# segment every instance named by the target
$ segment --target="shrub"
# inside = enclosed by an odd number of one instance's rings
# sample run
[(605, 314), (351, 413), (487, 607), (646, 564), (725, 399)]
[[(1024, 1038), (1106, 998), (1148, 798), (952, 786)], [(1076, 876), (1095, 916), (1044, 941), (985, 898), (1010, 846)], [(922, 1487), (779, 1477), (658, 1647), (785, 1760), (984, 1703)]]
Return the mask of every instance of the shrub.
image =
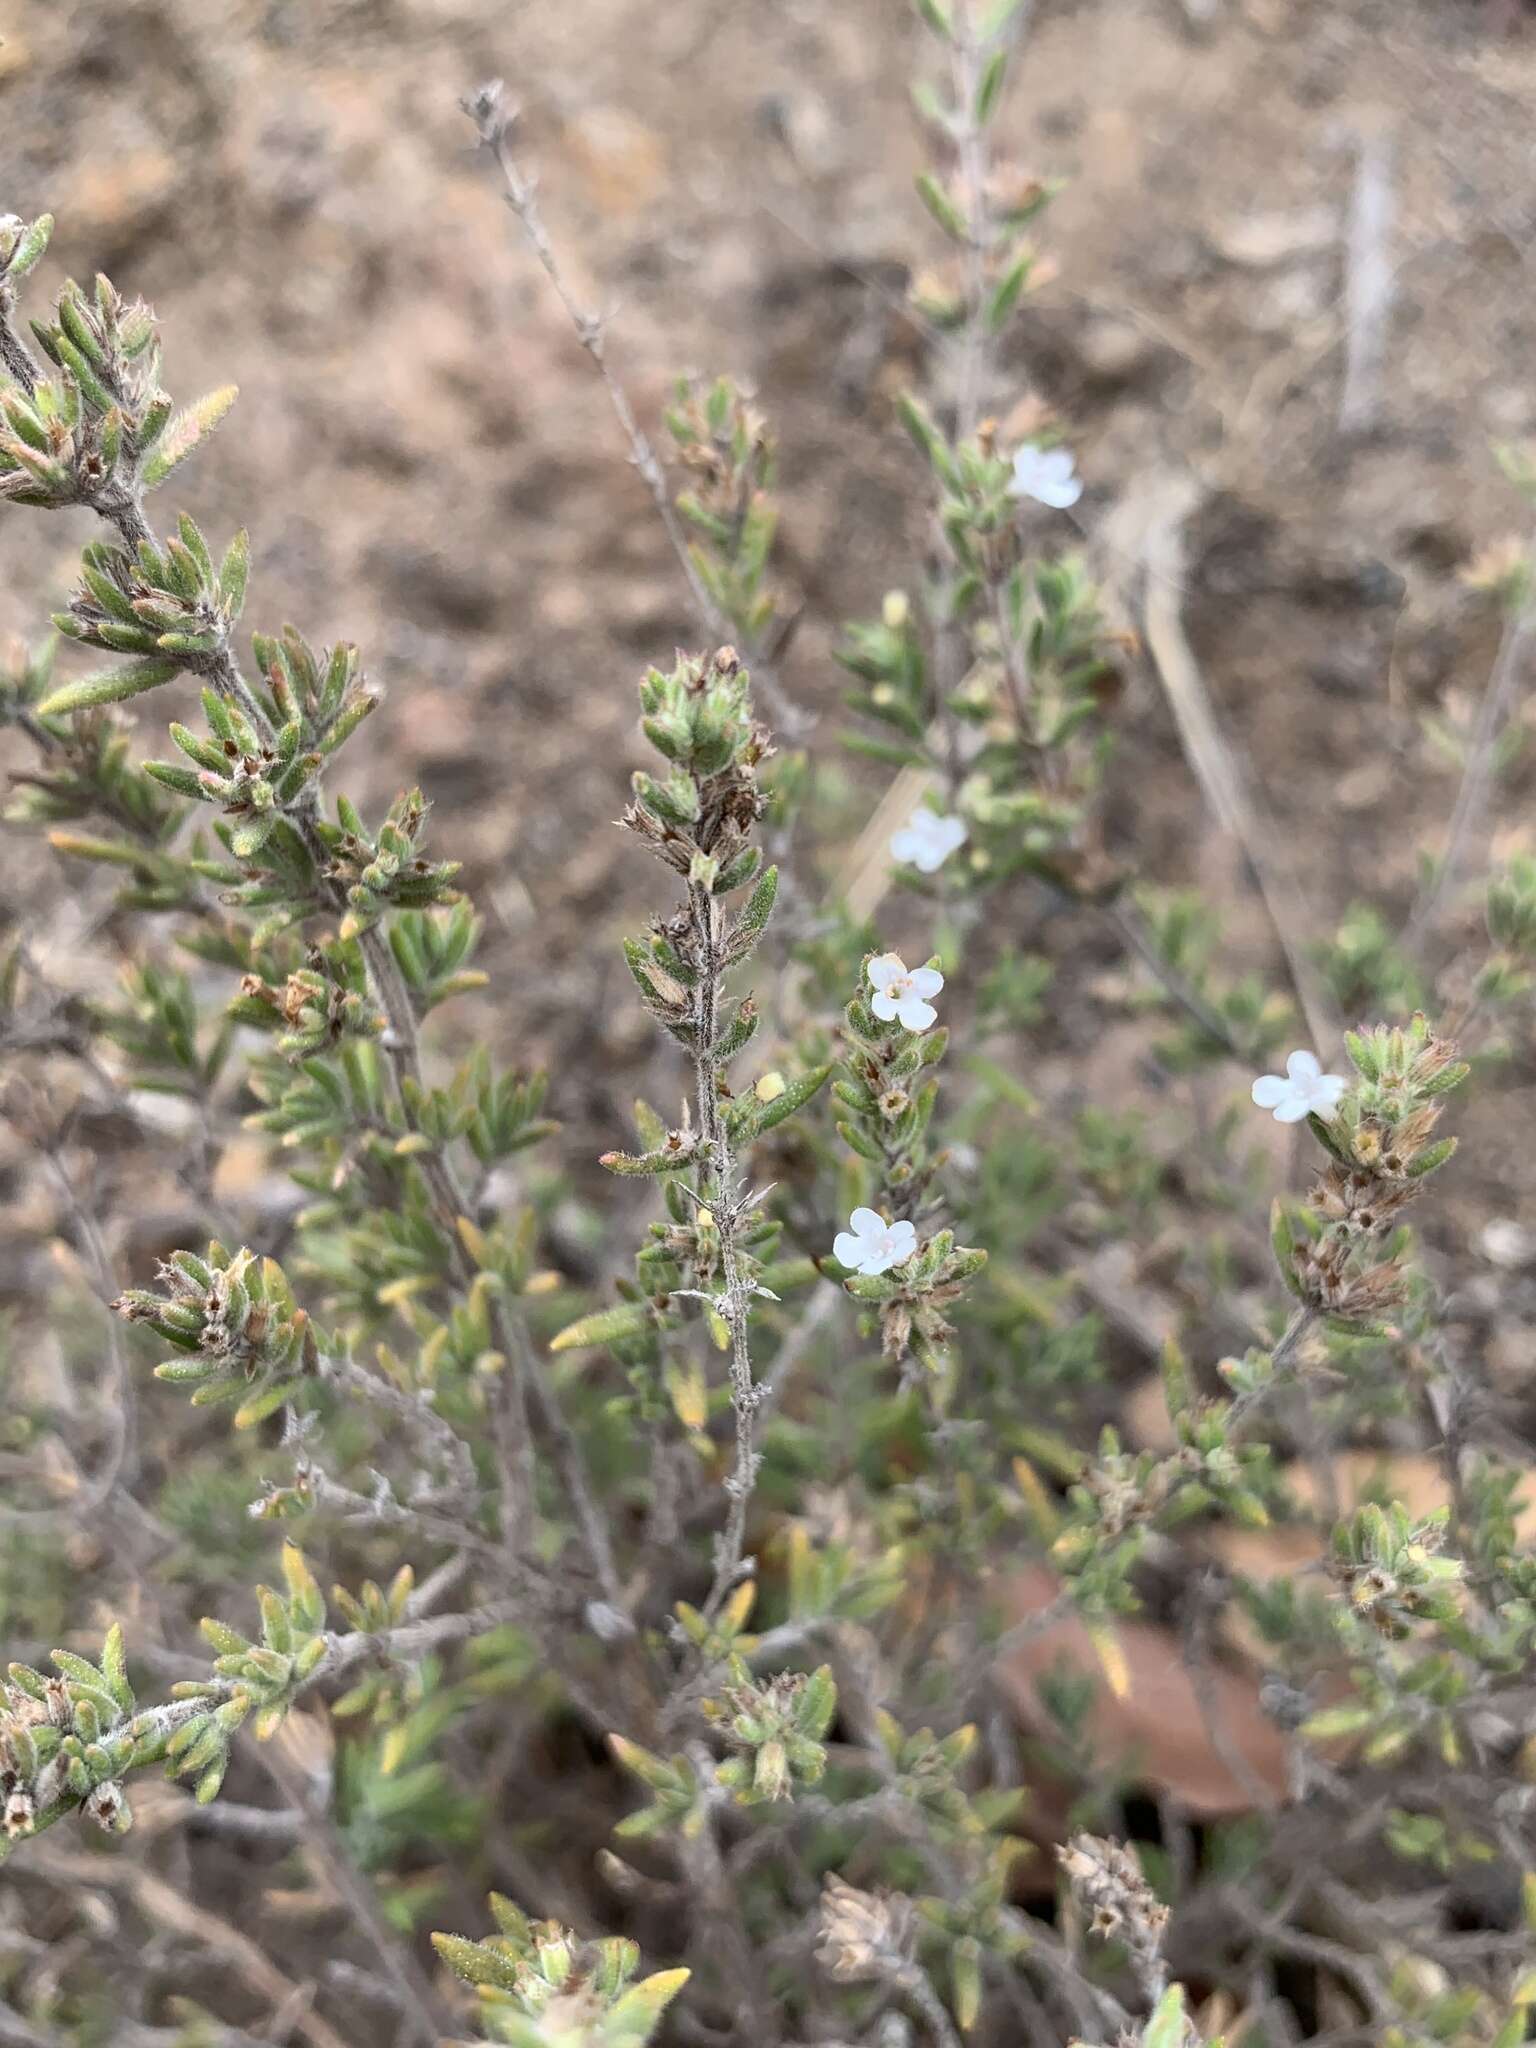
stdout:
[[(418, 790), (375, 815), (341, 791), (342, 756), (379, 700), (357, 648), (243, 628), (254, 549), (158, 509), (235, 397), (166, 398), (156, 318), (105, 280), (66, 287), (24, 340), (19, 305), (51, 223), (0, 222), (0, 500), (99, 516), (53, 640), (13, 656), (0, 709), (36, 751), (11, 808), (71, 865), (106, 869), (131, 960), (118, 999), (61, 1003), (18, 933), (0, 977), (10, 1122), (59, 1178), (85, 1280), (116, 1296), (107, 1347), (73, 1309), (56, 1312), (73, 1398), (53, 1404), (7, 1331), (10, 1627), (79, 1639), (70, 1546), (86, 1532), (171, 1564), (162, 1631), (130, 1599), (101, 1642), (11, 1663), (0, 1730), (5, 1849), (66, 1897), (125, 1891), (151, 1929), (189, 1938), (245, 1990), (189, 1965), (173, 1996), (134, 1991), (77, 1943), (40, 1977), (19, 1934), (5, 2040), (238, 2041), (247, 2005), (316, 2043), (463, 2033), (522, 2044), (821, 2041), (1297, 2040), (1518, 2043), (1535, 1996), (1527, 1670), (1536, 1640), (1536, 1565), (1476, 1362), (1459, 1355), (1410, 1220), (1456, 1149), (1441, 1120), (1471, 1066), (1421, 1008), (1442, 984), (1369, 903), (1317, 954), (1332, 1001), (1386, 1010), (1338, 1042), (1303, 973), (1314, 1041), (1253, 1081), (1301, 1035), (1288, 991), (1226, 975), (1210, 911), (1141, 873), (1104, 803), (1122, 672), (1136, 657), (1061, 523), (1084, 489), (1052, 419), (998, 423), (999, 342), (1029, 291), (1046, 188), (995, 159), (990, 139), (1019, 10), (919, 0), (947, 86), (918, 93), (938, 151), (917, 192), (952, 253), (913, 289), (949, 383), (898, 401), (934, 536), (920, 594), (894, 592), (842, 637), (852, 753), (896, 773), (848, 888), (824, 902), (793, 845), (827, 826), (822, 743), (779, 677), (773, 437), (730, 380), (680, 383), (666, 421), (686, 483), (676, 492), (559, 268), (498, 87), (466, 108), (599, 374), (680, 559), (705, 637), (638, 684), (644, 746), (621, 824), (656, 864), (656, 911), (623, 956), (672, 1066), (600, 1163), (649, 1204), (638, 1249), (606, 1283), (566, 1270), (552, 1220), (572, 1075), (508, 1070), (490, 1045), (450, 1063), (428, 1020), (479, 985), (480, 924)], [(188, 1178), (215, 1231), (122, 1287), (43, 1075), (75, 1068), (131, 1117), (161, 1094), (189, 1112)], [(1174, 1136), (1083, 1091), (1054, 1124), (1020, 1045), (1083, 1051), (1053, 1014), (1053, 961), (1002, 938), (1043, 903), (1052, 935), (1121, 949), (1126, 1009), (1154, 1008)], [(204, 1829), (253, 1893), (270, 1850), (345, 1907), (344, 1947), (296, 1994), (237, 1909), (125, 1852), (86, 1858), (71, 1843), (79, 1816), (121, 1836), (159, 1766), (192, 1796), (149, 1795), (154, 1831)], [(1131, 1444), (1109, 1418), (1126, 1310), (1103, 1258), (1163, 1234), (1195, 1326), (1245, 1332), (1241, 1354), (1205, 1359), (1160, 1336), (1165, 1418)], [(1489, 945), (1454, 1030), (1478, 1048), (1531, 989), (1536, 882), (1518, 858), (1488, 886)], [(1273, 1202), (1271, 1295), (1216, 1222), (1252, 1197), (1239, 1120), (1258, 1105), (1311, 1140), (1311, 1185)], [(1115, 1734), (1118, 1708), (1157, 1721), (1155, 1642), (1177, 1643), (1204, 1791)], [(292, 1178), (296, 1204), (262, 1236), (213, 1175), (236, 1113)], [(1466, 803), (1409, 931), (1430, 932), (1476, 821)], [(130, 700), (176, 690), (166, 758), (139, 758)], [(490, 1891), (491, 1933), (434, 1931), (462, 1881)], [(1425, 1449), (1403, 1498), (1390, 1459), (1363, 1481), (1357, 1440)], [(1272, 1531), (1295, 1569), (1263, 1571), (1231, 1532)], [(143, 1397), (145, 1370), (213, 1417), (175, 1418)], [(919, 948), (895, 951), (887, 883), (906, 888)], [(241, 1590), (253, 1549), (277, 1549), (282, 1587)], [(352, 1583), (324, 1596), (309, 1558), (325, 1554)], [(180, 1607), (212, 1605), (192, 1658)], [(1127, 1795), (1141, 1781), (1164, 1796), (1155, 1824)], [(1499, 585), (1519, 633), (1525, 577)], [(773, 1006), (743, 981), (772, 961)]]

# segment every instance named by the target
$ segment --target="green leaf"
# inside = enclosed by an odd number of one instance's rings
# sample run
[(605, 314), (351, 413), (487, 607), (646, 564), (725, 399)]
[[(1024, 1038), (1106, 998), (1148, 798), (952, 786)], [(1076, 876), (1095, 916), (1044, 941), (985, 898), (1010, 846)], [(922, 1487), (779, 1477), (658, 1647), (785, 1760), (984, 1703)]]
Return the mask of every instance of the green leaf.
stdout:
[(915, 179), (915, 188), (920, 199), (939, 226), (954, 240), (963, 245), (970, 242), (970, 233), (964, 215), (946, 190), (932, 174), (924, 172)]
[(250, 568), (250, 543), (248, 530), (241, 529), (234, 537), (222, 560), (218, 577), (221, 599), (231, 619), (238, 617), (244, 603)]
[(1311, 1716), (1302, 1724), (1301, 1732), (1311, 1740), (1325, 1741), (1357, 1733), (1372, 1725), (1377, 1717), (1374, 1709), (1364, 1704), (1353, 1704), (1326, 1708)]
[(54, 227), (54, 216), (45, 213), (32, 222), (23, 231), (14, 255), (6, 273), (8, 280), (13, 282), (28, 273), (40, 259), (47, 247)]
[(436, 1950), (446, 1964), (463, 1980), (473, 1985), (512, 1991), (518, 1989), (519, 1977), (516, 1963), (488, 1945), (474, 1942), (453, 1934), (433, 1933), (431, 1939)]
[(1441, 1140), (1420, 1152), (1410, 1163), (1408, 1169), (1409, 1178), (1418, 1179), (1434, 1172), (1449, 1160), (1457, 1148), (1458, 1140), (1453, 1136)]
[(756, 942), (768, 923), (777, 895), (779, 872), (777, 866), (770, 866), (763, 872), (738, 920), (731, 942), (732, 959), (742, 959)]
[(1187, 2032), (1183, 1988), (1173, 1984), (1163, 1995), (1142, 2033), (1143, 2048), (1184, 2048)]
[(602, 2037), (614, 2048), (641, 2048), (650, 2040), (667, 2006), (688, 1981), (691, 1973), (686, 1967), (653, 1974), (628, 1990), (602, 2020)]
[(1035, 259), (1031, 251), (1019, 257), (1009, 268), (993, 290), (986, 309), (986, 319), (989, 330), (994, 333), (999, 332), (1007, 322), (1021, 298)]
[(131, 1712), (135, 1704), (134, 1695), (127, 1677), (125, 1645), (121, 1626), (114, 1621), (105, 1638), (101, 1661), (101, 1669), (108, 1690), (117, 1706), (125, 1712)]
[(174, 417), (142, 470), (142, 481), (148, 489), (156, 487), (211, 434), (228, 412), (238, 394), (237, 386), (229, 385), (213, 391)]
[(567, 1326), (551, 1340), (550, 1351), (555, 1352), (604, 1345), (639, 1335), (650, 1326), (651, 1312), (648, 1302), (630, 1302), (593, 1313)]
[(180, 663), (157, 657), (145, 657), (76, 680), (55, 691), (37, 707), (38, 715), (45, 717), (61, 715), (129, 699), (172, 679), (180, 670)]
[(977, 92), (975, 104), (975, 119), (977, 126), (984, 127), (995, 113), (1006, 75), (1008, 59), (1008, 51), (1001, 49), (994, 53), (985, 66)]

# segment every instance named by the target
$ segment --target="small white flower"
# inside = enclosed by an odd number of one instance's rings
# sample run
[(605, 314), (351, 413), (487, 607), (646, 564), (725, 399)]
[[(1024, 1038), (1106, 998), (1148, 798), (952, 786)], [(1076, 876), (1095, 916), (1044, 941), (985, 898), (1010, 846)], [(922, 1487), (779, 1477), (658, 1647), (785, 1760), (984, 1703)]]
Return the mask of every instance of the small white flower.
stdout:
[(924, 1032), (936, 1021), (937, 1013), (929, 999), (944, 987), (944, 978), (938, 970), (924, 967), (908, 970), (899, 955), (879, 955), (868, 963), (868, 980), (875, 991), (870, 1006), (876, 1018), (887, 1022), (896, 1021), (913, 1034)]
[(1013, 476), (1008, 488), (1014, 497), (1028, 497), (1054, 509), (1065, 509), (1078, 502), (1083, 490), (1082, 481), (1075, 475), (1073, 454), (1065, 448), (1044, 449), (1033, 443), (1026, 443), (1017, 450), (1013, 459)]
[(850, 1215), (850, 1231), (838, 1233), (834, 1240), (833, 1255), (840, 1264), (858, 1273), (877, 1275), (909, 1259), (917, 1249), (915, 1227), (908, 1219), (889, 1224), (875, 1211), (867, 1207), (858, 1207)]
[(896, 861), (910, 864), (926, 875), (934, 873), (967, 838), (967, 827), (959, 815), (940, 816), (925, 806), (914, 813), (905, 827), (897, 831), (889, 842), (891, 855)]
[(1285, 1076), (1269, 1074), (1257, 1078), (1252, 1085), (1252, 1100), (1258, 1107), (1272, 1111), (1276, 1121), (1287, 1124), (1299, 1122), (1312, 1113), (1327, 1117), (1335, 1109), (1347, 1086), (1346, 1080), (1339, 1076), (1322, 1073), (1317, 1057), (1310, 1051), (1298, 1049), (1288, 1055)]

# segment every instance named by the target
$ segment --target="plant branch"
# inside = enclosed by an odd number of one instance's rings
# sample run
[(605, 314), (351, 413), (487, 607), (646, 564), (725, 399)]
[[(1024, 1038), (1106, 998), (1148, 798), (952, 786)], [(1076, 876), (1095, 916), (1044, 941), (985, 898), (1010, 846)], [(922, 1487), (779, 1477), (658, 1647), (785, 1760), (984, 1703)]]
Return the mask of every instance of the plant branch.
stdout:
[(793, 735), (804, 723), (786, 697), (763, 647), (751, 643), (725, 616), (703, 582), (672, 500), (668, 479), (652, 443), (640, 425), (625, 387), (607, 359), (605, 319), (582, 308), (567, 282), (538, 206), (535, 181), (522, 170), (510, 142), (518, 110), (507, 105), (504, 85), (498, 80), (485, 84), (461, 103), (502, 175), (506, 198), (600, 379), (635, 468), (647, 490), (686, 581), (700, 621), (715, 641), (740, 643), (756, 684), (782, 730)]
[(739, 1578), (744, 1556), (748, 1508), (756, 1477), (755, 1418), (764, 1393), (754, 1382), (748, 1334), (751, 1290), (742, 1277), (737, 1240), (742, 1211), (737, 1171), (720, 1105), (720, 1070), (715, 1050), (724, 970), (717, 901), (706, 885), (690, 883), (689, 898), (699, 978), (693, 1020), (696, 1102), (702, 1141), (711, 1161), (713, 1210), (720, 1240), (724, 1288), (720, 1305), (730, 1338), (730, 1388), (735, 1427), (735, 1460), (726, 1488), (730, 1504), (725, 1527), (718, 1542), (714, 1578), (704, 1611), (712, 1619)]

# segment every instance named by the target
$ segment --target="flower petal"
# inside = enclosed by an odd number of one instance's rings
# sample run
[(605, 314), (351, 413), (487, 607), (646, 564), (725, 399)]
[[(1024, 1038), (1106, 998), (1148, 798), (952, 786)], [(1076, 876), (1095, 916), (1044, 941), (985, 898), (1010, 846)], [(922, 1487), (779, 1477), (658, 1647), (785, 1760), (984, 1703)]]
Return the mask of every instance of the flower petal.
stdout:
[(894, 1021), (900, 1012), (898, 1002), (882, 990), (871, 997), (870, 1006), (875, 1017), (883, 1021)]
[(857, 1270), (861, 1268), (865, 1253), (865, 1247), (863, 1241), (849, 1233), (839, 1232), (834, 1239), (833, 1255), (840, 1265)]
[(852, 1211), (850, 1218), (850, 1228), (860, 1239), (869, 1240), (882, 1236), (887, 1226), (883, 1217), (870, 1207), (860, 1206)]
[(1083, 487), (1081, 480), (1073, 479), (1063, 483), (1043, 486), (1035, 493), (1040, 502), (1054, 509), (1067, 509), (1076, 504), (1082, 495)]
[(1273, 1113), (1276, 1121), (1285, 1124), (1298, 1123), (1306, 1118), (1310, 1110), (1310, 1105), (1304, 1097), (1294, 1094), (1290, 1094), (1275, 1108)]
[(1289, 1085), (1282, 1076), (1267, 1074), (1256, 1079), (1252, 1084), (1251, 1097), (1254, 1104), (1264, 1109), (1274, 1110), (1291, 1092)]
[(920, 1033), (927, 1030), (936, 1020), (937, 1012), (931, 1004), (914, 995), (908, 995), (896, 1007), (897, 1016), (904, 1029), (914, 1033)]
[(944, 988), (944, 977), (940, 971), (925, 967), (912, 970), (909, 978), (910, 994), (926, 999), (936, 995)]
[(1320, 1063), (1314, 1053), (1305, 1049), (1296, 1049), (1289, 1054), (1286, 1064), (1287, 1075), (1293, 1082), (1317, 1080), (1321, 1072)]
[(869, 961), (867, 969), (867, 976), (871, 986), (877, 989), (884, 989), (891, 980), (905, 974), (905, 965), (900, 956), (893, 953), (878, 955)]
[(891, 1227), (888, 1240), (889, 1244), (896, 1252), (898, 1262), (910, 1256), (916, 1247), (916, 1236), (915, 1227), (910, 1220), (902, 1219)]

